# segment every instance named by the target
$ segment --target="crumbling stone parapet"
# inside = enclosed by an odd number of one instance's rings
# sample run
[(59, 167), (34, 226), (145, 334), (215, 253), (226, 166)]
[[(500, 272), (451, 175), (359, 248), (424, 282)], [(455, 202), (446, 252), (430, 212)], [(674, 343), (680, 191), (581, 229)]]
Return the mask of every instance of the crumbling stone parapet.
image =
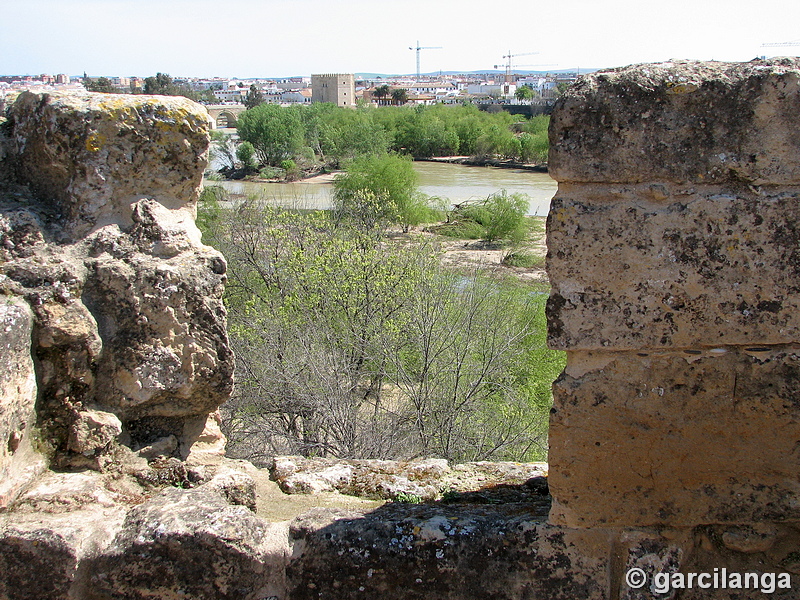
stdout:
[[(252, 600), (359, 599), (546, 600), (735, 599), (758, 597), (797, 600), (800, 587), (800, 457), (800, 346), (797, 298), (800, 285), (800, 139), (797, 127), (800, 62), (782, 59), (738, 65), (711, 63), (644, 65), (587, 76), (561, 100), (553, 117), (551, 171), (560, 184), (549, 218), (550, 344), (568, 352), (567, 368), (554, 386), (548, 497), (541, 466), (514, 465), (516, 484), (494, 485), (495, 466), (484, 464), (454, 466), (435, 460), (410, 463), (276, 459), (271, 482), (252, 465), (220, 458), (223, 442), (215, 409), (230, 393), (232, 361), (224, 330), (225, 259), (201, 245), (193, 220), (196, 187), (205, 158), (202, 110), (183, 100), (113, 98), (127, 108), (108, 112), (109, 97), (60, 98), (22, 95), (0, 132), (0, 343), (19, 369), (0, 374), (0, 600), (86, 600), (178, 598)], [(359, 512), (317, 508), (290, 521), (266, 522), (264, 489), (280, 484), (288, 491), (338, 490), (420, 502), (359, 505)], [(720, 572), (752, 573), (757, 586), (685, 587), (657, 591), (655, 577)], [(39, 450), (48, 450), (61, 470), (47, 471), (22, 490), (19, 484), (44, 468)], [(768, 591), (766, 576), (778, 572), (793, 584)], [(482, 489), (461, 489), (467, 473), (481, 481)], [(129, 187), (140, 169), (141, 197)]]
[[(11, 456), (18, 463), (35, 442), (38, 460), (45, 458), (57, 466), (102, 469), (114, 460), (114, 446), (121, 444), (135, 450), (156, 446), (185, 459), (202, 437), (203, 451), (219, 454), (225, 441), (209, 416), (231, 395), (234, 358), (227, 339), (222, 298), (227, 264), (219, 252), (202, 244), (195, 222), (197, 200), (208, 153), (208, 115), (203, 107), (184, 98), (78, 93), (22, 93), (5, 106), (0, 136), (0, 306), (9, 323), (4, 334), (12, 336), (0, 368), (0, 439), (0, 472), (8, 482)], [(0, 505), (11, 501), (14, 485), (0, 485)], [(22, 465), (15, 466), (16, 475), (28, 472)]]

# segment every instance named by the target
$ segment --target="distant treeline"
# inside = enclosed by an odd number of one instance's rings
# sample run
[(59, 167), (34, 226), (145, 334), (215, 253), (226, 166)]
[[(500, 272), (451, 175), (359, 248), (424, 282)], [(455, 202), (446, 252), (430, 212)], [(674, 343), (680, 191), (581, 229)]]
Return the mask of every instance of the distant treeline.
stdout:
[(132, 84), (128, 86), (115, 86), (111, 80), (105, 77), (90, 78), (84, 74), (83, 81), (84, 87), (89, 91), (105, 93), (115, 93), (161, 95), (182, 96), (198, 102), (214, 103), (218, 101), (212, 90), (205, 90), (199, 91), (184, 83), (175, 82), (169, 74), (158, 73), (154, 76), (145, 78), (142, 87), (137, 87)]
[(294, 160), (300, 162), (321, 161), (337, 167), (344, 161), (362, 156), (393, 152), (419, 157), (466, 155), (471, 156), (498, 156), (530, 163), (546, 162), (548, 147), (547, 130), (550, 117), (542, 115), (528, 119), (503, 112), (492, 113), (481, 111), (474, 105), (362, 106), (354, 110), (326, 103), (286, 107), (263, 103), (240, 115), (237, 127), (240, 140), (252, 144), (255, 156), (261, 166), (280, 166), (283, 161)]

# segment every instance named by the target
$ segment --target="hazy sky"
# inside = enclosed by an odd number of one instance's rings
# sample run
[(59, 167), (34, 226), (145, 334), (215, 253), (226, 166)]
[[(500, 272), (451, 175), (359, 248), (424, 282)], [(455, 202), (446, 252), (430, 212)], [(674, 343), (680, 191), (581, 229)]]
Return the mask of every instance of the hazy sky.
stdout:
[(509, 0), (370, 0), (217, 0), (3, 0), (0, 18), (0, 74), (31, 74), (52, 73), (148, 76), (160, 71), (176, 76), (276, 77), (331, 72), (414, 73), (416, 55), (408, 46), (439, 46), (443, 49), (421, 51), (421, 71), (492, 69), (509, 52), (520, 55), (513, 63), (534, 70), (610, 67), (680, 58), (744, 62), (760, 55), (799, 55), (800, 47), (764, 48), (761, 43), (800, 41), (800, 0), (552, 0), (548, 2)]

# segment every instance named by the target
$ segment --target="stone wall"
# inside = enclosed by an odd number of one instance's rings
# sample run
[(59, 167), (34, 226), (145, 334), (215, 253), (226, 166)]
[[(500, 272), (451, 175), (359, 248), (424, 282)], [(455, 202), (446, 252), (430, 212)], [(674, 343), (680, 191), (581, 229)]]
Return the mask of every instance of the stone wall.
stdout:
[(616, 70), (587, 77), (569, 91), (552, 117), (550, 170), (560, 184), (548, 220), (548, 270), (553, 288), (549, 304), (550, 346), (568, 351), (568, 367), (555, 386), (556, 404), (551, 423), (550, 482), (554, 500), (552, 522), (576, 527), (617, 526), (678, 526), (799, 520), (800, 456), (794, 446), (800, 438), (800, 130), (800, 63), (789, 59), (768, 63), (667, 63)]

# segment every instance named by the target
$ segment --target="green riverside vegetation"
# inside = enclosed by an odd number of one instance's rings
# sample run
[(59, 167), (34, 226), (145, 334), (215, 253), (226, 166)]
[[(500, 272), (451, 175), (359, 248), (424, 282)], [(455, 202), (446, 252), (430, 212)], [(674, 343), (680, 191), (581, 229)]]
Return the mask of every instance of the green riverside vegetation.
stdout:
[[(262, 103), (240, 114), (237, 127), (240, 140), (253, 146), (260, 167), (278, 168), (283, 160), (292, 159), (301, 170), (337, 169), (359, 157), (393, 153), (421, 158), (459, 155), (485, 157), (498, 157), (528, 163), (542, 163), (546, 161), (548, 148), (547, 131), (549, 116), (538, 116), (528, 119), (503, 112), (490, 113), (481, 111), (474, 105), (390, 106), (361, 106), (353, 110), (326, 103), (286, 107)], [(256, 172), (255, 165), (239, 164), (246, 171)]]
[[(361, 458), (441, 457), (451, 460), (545, 460), (552, 382), (563, 367), (563, 355), (545, 348), (545, 286), (489, 275), (480, 269), (460, 270), (442, 267), (442, 252), (431, 234), (397, 237), (392, 214), (364, 218), (357, 205), (348, 211), (297, 211), (277, 208), (257, 199), (225, 204), (222, 188), (205, 189), (197, 218), (206, 242), (223, 251), (228, 261), (227, 305), (231, 340), (238, 360), (236, 394), (225, 407), (224, 427), (231, 454), (262, 463), (275, 454)], [(482, 212), (481, 220), (504, 220), (492, 214), (513, 208), (515, 199), (504, 194), (475, 209)], [(382, 187), (356, 191), (368, 212), (387, 199)]]

